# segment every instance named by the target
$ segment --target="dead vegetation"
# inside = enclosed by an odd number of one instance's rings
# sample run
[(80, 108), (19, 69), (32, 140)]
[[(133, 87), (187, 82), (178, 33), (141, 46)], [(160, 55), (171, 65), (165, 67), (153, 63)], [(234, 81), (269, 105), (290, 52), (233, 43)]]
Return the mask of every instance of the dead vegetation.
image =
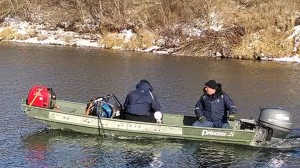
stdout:
[(103, 33), (103, 37), (100, 39), (100, 43), (103, 44), (105, 44), (105, 48), (120, 47), (121, 47), (128, 50), (145, 49), (154, 45), (155, 45), (155, 39), (157, 39), (157, 35), (147, 30), (139, 30), (139, 32), (138, 32), (131, 37), (130, 40), (125, 39), (125, 37), (124, 37), (118, 33), (113, 32), (107, 32)]
[(242, 40), (242, 38), (245, 34), (245, 32), (244, 28), (240, 27), (233, 27), (235, 28), (230, 28), (220, 31), (215, 31), (211, 30), (204, 32), (202, 36), (199, 39), (191, 41), (191, 42), (184, 46), (184, 50), (181, 50), (177, 52), (177, 54), (182, 55), (198, 56), (203, 57), (219, 57), (234, 58), (235, 56), (232, 52), (230, 47), (235, 46), (240, 44)]
[(9, 28), (4, 28), (0, 33), (0, 38), (1, 36), (2, 40), (10, 40), (15, 38), (16, 32), (13, 30)]
[[(61, 28), (67, 31), (74, 31), (82, 33), (90, 33), (101, 34), (102, 38), (101, 41), (106, 44), (107, 48), (114, 46), (121, 46), (131, 50), (138, 48), (146, 48), (154, 44), (156, 40), (162, 36), (167, 38), (162, 47), (168, 48), (181, 46), (177, 53), (182, 55), (205, 56), (219, 56), (231, 58), (252, 59), (262, 54), (272, 56), (283, 56), (289, 54), (292, 49), (293, 42), (286, 40), (295, 24), (299, 24), (300, 0), (235, 0), (231, 1), (217, 0), (124, 0), (38, 0), (2, 0), (0, 3), (0, 18), (11, 16), (17, 16), (27, 21), (43, 24), (50, 30)], [(132, 38), (130, 42), (125, 42), (116, 37), (119, 32), (125, 29), (132, 29), (137, 35)], [(183, 32), (184, 27), (177, 25), (186, 25), (189, 27), (205, 30), (201, 36), (189, 36)], [(214, 30), (219, 28), (219, 32)]]

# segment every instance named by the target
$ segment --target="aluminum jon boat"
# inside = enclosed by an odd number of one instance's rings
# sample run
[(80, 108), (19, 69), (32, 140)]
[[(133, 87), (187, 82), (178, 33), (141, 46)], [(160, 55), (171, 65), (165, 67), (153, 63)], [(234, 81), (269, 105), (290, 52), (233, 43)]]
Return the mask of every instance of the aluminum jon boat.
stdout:
[(23, 99), (21, 105), (21, 109), (29, 116), (44, 123), (53, 129), (62, 129), (91, 134), (114, 136), (116, 137), (120, 136), (161, 138), (166, 138), (186, 140), (196, 140), (245, 145), (257, 147), (263, 147), (268, 143), (277, 142), (286, 138), (292, 129), (292, 116), (289, 112), (279, 108), (264, 108), (260, 109), (260, 114), (258, 121), (250, 119), (239, 119), (235, 121), (229, 121), (230, 129), (217, 128), (197, 127), (191, 125), (196, 121), (197, 117), (188, 116), (177, 114), (163, 114), (163, 123), (153, 123), (133, 121), (121, 119), (122, 106), (113, 94), (98, 98), (95, 104), (99, 113), (104, 114), (103, 102), (109, 104), (111, 108), (110, 115), (100, 115), (97, 116), (85, 115), (85, 110), (88, 104), (60, 100), (56, 100), (56, 96), (51, 88), (37, 86), (30, 91), (27, 99)]

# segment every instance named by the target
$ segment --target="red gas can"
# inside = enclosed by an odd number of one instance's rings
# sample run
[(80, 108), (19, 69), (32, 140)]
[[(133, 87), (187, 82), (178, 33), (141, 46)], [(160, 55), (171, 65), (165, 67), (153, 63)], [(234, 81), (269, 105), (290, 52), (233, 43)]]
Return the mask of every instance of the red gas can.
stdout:
[(28, 94), (27, 103), (27, 105), (31, 106), (35, 106), (44, 108), (48, 108), (50, 109), (55, 107), (56, 101), (56, 96), (52, 89), (45, 86), (35, 85), (30, 90)]

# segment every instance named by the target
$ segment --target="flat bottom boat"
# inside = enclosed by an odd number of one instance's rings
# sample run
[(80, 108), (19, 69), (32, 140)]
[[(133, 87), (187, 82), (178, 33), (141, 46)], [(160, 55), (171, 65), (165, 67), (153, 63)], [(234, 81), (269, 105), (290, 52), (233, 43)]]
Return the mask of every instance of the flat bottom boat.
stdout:
[[(291, 131), (292, 124), (290, 112), (284, 110), (279, 108), (262, 108), (260, 114), (258, 121), (247, 119), (241, 119), (233, 121), (229, 121), (230, 129), (218, 128), (196, 127), (191, 125), (198, 119), (195, 117), (176, 114), (163, 114), (163, 123), (154, 123), (133, 121), (121, 119), (120, 114), (122, 109), (121, 105), (114, 95), (110, 95), (97, 98), (98, 105), (103, 105), (102, 102), (108, 103), (111, 107), (111, 115), (102, 117), (104, 115), (93, 116), (89, 115), (85, 115), (86, 103), (79, 103), (61, 100), (56, 100), (56, 96), (50, 88), (43, 88), (42, 90), (47, 89), (46, 93), (42, 93), (41, 89), (31, 89), (27, 99), (23, 99), (21, 104), (22, 110), (27, 115), (44, 123), (54, 129), (64, 129), (91, 134), (115, 136), (151, 137), (181, 139), (218, 142), (245, 145), (258, 147), (263, 146), (267, 143), (284, 139)], [(101, 114), (104, 108), (98, 108)]]

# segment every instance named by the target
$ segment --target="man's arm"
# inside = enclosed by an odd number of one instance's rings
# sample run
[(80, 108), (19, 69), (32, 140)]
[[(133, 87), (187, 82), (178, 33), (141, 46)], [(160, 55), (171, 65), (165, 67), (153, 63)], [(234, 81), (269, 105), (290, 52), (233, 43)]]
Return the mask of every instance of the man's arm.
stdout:
[(150, 94), (152, 98), (152, 105), (151, 103), (152, 107), (153, 111), (154, 109), (154, 112), (162, 110), (161, 109), (161, 107), (157, 97), (156, 94), (153, 93), (149, 91)]
[(224, 97), (225, 106), (226, 108), (230, 113), (231, 114), (235, 114), (237, 111), (237, 109), (234, 103), (230, 97), (225, 93), (223, 93)]
[(127, 95), (123, 105), (123, 109), (125, 113), (127, 110), (127, 109), (129, 102), (129, 97), (131, 92), (130, 91)]
[(195, 106), (195, 114), (198, 118), (202, 116), (203, 116), (203, 96), (201, 96), (201, 97), (198, 101)]

